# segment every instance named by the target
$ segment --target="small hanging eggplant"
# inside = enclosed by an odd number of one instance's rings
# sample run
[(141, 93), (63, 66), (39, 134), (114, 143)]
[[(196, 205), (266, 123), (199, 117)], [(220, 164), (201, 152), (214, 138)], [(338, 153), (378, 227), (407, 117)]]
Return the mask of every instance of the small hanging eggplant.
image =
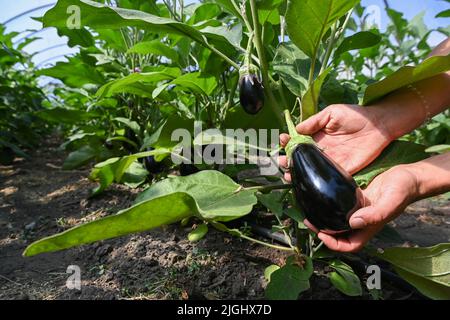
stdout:
[(256, 67), (252, 66), (253, 67), (243, 67), (240, 72), (239, 86), (240, 92), (240, 103), (243, 108), (248, 114), (255, 115), (260, 112), (264, 105), (265, 99), (263, 86), (258, 76)]
[(339, 234), (350, 230), (349, 219), (352, 214), (361, 207), (363, 198), (360, 190), (352, 176), (321, 151), (315, 144), (311, 137), (303, 136), (299, 135), (296, 131), (288, 110), (285, 113), (291, 139), (285, 149), (289, 160), (294, 191), (297, 202), (301, 210), (309, 222), (320, 231), (329, 234)]
[[(156, 161), (155, 157), (153, 156), (149, 156), (141, 159), (147, 171), (152, 174), (157, 174), (163, 172), (165, 168), (164, 164), (165, 163)], [(151, 147), (150, 147), (145, 151), (152, 151), (155, 149)]]
[[(131, 143), (125, 141), (123, 144), (123, 147), (131, 154), (138, 152), (137, 147), (139, 144), (139, 140), (137, 137), (135, 132), (129, 128), (126, 128), (124, 137), (130, 141)], [(133, 143), (135, 144), (130, 144)]]
[(187, 176), (200, 172), (200, 171), (196, 166), (192, 164), (189, 164), (181, 163), (179, 169), (180, 176)]

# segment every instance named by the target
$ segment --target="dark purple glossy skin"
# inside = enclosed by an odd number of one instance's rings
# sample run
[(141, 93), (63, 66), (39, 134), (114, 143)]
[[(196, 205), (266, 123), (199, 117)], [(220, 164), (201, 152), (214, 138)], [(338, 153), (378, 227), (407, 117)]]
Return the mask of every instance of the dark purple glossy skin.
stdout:
[[(157, 174), (163, 172), (165, 168), (164, 164), (155, 160), (154, 156), (149, 156), (142, 159), (145, 167), (149, 173), (153, 174)], [(151, 147), (146, 150), (148, 151), (152, 151), (155, 149)]]
[(241, 78), (239, 82), (240, 94), (240, 101), (241, 105), (245, 111), (249, 114), (254, 115), (258, 113), (262, 109), (264, 105), (264, 91), (261, 83), (256, 75), (246, 75)]
[(297, 202), (300, 208), (309, 222), (319, 230), (326, 233), (333, 234), (347, 231), (351, 229), (348, 222), (350, 217), (356, 210), (360, 208), (361, 193), (355, 181), (349, 174), (312, 144), (300, 144), (296, 148), (292, 156), (291, 172), (294, 189)]

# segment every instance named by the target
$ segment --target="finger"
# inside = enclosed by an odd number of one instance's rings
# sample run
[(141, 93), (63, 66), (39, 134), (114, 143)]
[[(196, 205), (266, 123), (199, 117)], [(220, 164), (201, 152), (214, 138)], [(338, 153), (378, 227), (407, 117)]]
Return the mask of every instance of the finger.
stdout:
[(319, 131), (325, 127), (329, 121), (330, 117), (330, 114), (328, 108), (327, 108), (322, 111), (302, 122), (296, 126), (296, 130), (301, 134), (308, 135), (312, 135)]
[(290, 140), (291, 139), (289, 135), (285, 133), (281, 134), (280, 135), (280, 144), (282, 148), (283, 146), (283, 148), (287, 145)]
[(311, 223), (306, 219), (304, 219), (303, 223), (312, 231), (315, 233), (319, 233), (319, 230)]
[(288, 161), (286, 156), (279, 156), (278, 158), (278, 162), (279, 166), (285, 169), (288, 169), (289, 165), (288, 166)]
[(284, 174), (284, 178), (287, 182), (291, 182), (292, 180), (292, 178), (290, 173), (289, 171)]
[(375, 207), (373, 206), (369, 206), (361, 209), (355, 212), (349, 219), (349, 223), (352, 229), (361, 229), (365, 228), (369, 226), (377, 225), (385, 220), (385, 216), (383, 213), (385, 210), (380, 209), (379, 206)]
[(360, 251), (375, 234), (380, 231), (383, 225), (379, 225), (377, 226), (368, 227), (364, 229), (355, 231), (346, 237), (336, 237), (323, 233), (318, 234), (319, 239), (323, 241), (326, 246), (331, 250), (339, 252), (348, 252), (348, 253)]

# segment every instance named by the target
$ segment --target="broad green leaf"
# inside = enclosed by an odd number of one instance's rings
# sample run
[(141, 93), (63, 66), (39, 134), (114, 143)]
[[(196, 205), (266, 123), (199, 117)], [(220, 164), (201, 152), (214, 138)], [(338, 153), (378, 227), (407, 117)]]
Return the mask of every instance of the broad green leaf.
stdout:
[(95, 196), (102, 192), (110, 185), (114, 182), (121, 182), (123, 176), (129, 168), (137, 159), (146, 157), (151, 156), (158, 156), (170, 154), (171, 150), (163, 148), (159, 148), (154, 150), (131, 155), (120, 158), (112, 158), (100, 163), (96, 164), (91, 173), (89, 177), (92, 181), (99, 181), (100, 185), (96, 188), (92, 192), (91, 196)]
[[(100, 98), (108, 97), (116, 93), (121, 93), (126, 91), (129, 86), (137, 83), (148, 84), (155, 84), (162, 81), (167, 80), (172, 80), (181, 75), (181, 71), (177, 68), (166, 68), (161, 71), (150, 72), (146, 73), (134, 73), (127, 76), (123, 78), (112, 81), (108, 83), (103, 86), (97, 91), (96, 95)], [(147, 93), (151, 96), (151, 92)]]
[(195, 202), (193, 198), (184, 193), (175, 193), (157, 198), (150, 201), (140, 203), (128, 209), (120, 211), (119, 213), (78, 226), (58, 234), (36, 241), (26, 248), (23, 254), (25, 256), (33, 256), (41, 253), (58, 251), (80, 245), (117, 237), (133, 233), (145, 231), (165, 225), (177, 222), (195, 213)]
[(324, 84), (325, 80), (333, 68), (329, 67), (320, 74), (318, 78), (316, 78), (312, 85), (309, 88), (303, 97), (302, 102), (302, 120), (304, 121), (318, 112), (318, 102), (322, 86)]
[(161, 40), (155, 40), (151, 41), (147, 41), (138, 43), (129, 49), (126, 53), (133, 53), (145, 55), (151, 54), (166, 57), (172, 61), (177, 62), (179, 58), (177, 51), (174, 49), (161, 42)]
[(392, 26), (388, 26), (388, 32), (392, 32), (395, 37), (399, 42), (403, 42), (404, 39), (408, 30), (408, 21), (404, 18), (404, 14), (400, 12), (394, 10), (390, 8), (386, 8), (386, 12), (390, 19), (391, 19), (393, 28), (390, 27)]
[(401, 68), (396, 72), (380, 82), (373, 84), (367, 87), (364, 97), (363, 104), (368, 105), (376, 101), (390, 93), (414, 83), (430, 78), (446, 71), (450, 70), (450, 55), (446, 56), (437, 56), (431, 57), (425, 60), (420, 64), (415, 67), (407, 66)]
[(236, 9), (237, 6), (234, 6), (233, 3), (234, 0), (212, 0), (217, 3), (229, 12), (233, 14), (233, 16), (237, 17), (241, 17), (241, 15), (240, 10)]
[(273, 300), (296, 300), (301, 292), (308, 290), (310, 287), (309, 279), (312, 274), (312, 261), (307, 257), (309, 267), (303, 268), (295, 264), (288, 264), (274, 271), (270, 275), (270, 281), (266, 289), (266, 298)]
[(349, 296), (362, 296), (362, 289), (360, 280), (351, 267), (339, 260), (334, 260), (328, 265), (335, 270), (329, 274), (330, 281), (338, 290), (345, 294)]
[(255, 141), (246, 141), (246, 137), (241, 137), (237, 135), (228, 135), (217, 130), (213, 129), (211, 130), (204, 130), (195, 137), (193, 141), (194, 146), (207, 145), (213, 144), (214, 145), (224, 145), (233, 146), (237, 149), (241, 148), (245, 150), (257, 150), (270, 152), (274, 151), (265, 146), (261, 146)]
[(85, 85), (90, 84), (100, 85), (104, 83), (104, 76), (94, 67), (87, 64), (80, 60), (70, 59), (69, 62), (57, 62), (53, 67), (36, 71), (37, 76), (46, 76), (51, 77), (62, 80), (67, 86), (74, 88), (79, 88)]
[(216, 27), (210, 26), (200, 29), (203, 34), (208, 35), (208, 37), (212, 39), (216, 37), (218, 41), (222, 38), (227, 39), (229, 43), (233, 45), (237, 50), (241, 50), (240, 45), (242, 38), (242, 24), (238, 24), (232, 27), (224, 26), (220, 26)]
[(363, 31), (355, 34), (351, 36), (345, 38), (338, 48), (336, 50), (334, 54), (334, 59), (338, 58), (342, 53), (347, 52), (353, 50), (372, 47), (378, 44), (381, 40), (381, 36), (372, 32), (368, 31)]
[(139, 134), (140, 130), (140, 125), (135, 121), (130, 120), (127, 118), (119, 117), (117, 117), (112, 120), (114, 120), (121, 123), (125, 124), (128, 128), (132, 129), (135, 133)]
[(205, 224), (200, 224), (196, 229), (190, 232), (188, 236), (188, 240), (191, 242), (196, 242), (200, 240), (207, 234), (208, 230), (208, 226)]
[(383, 151), (381, 155), (370, 165), (366, 168), (354, 175), (355, 180), (361, 187), (366, 186), (378, 175), (390, 169), (391, 168), (400, 164), (404, 164), (413, 163), (425, 159), (430, 156), (425, 151), (425, 146), (410, 142), (402, 141), (395, 141)]
[(385, 249), (383, 253), (375, 252), (376, 255), (394, 265), (396, 271), (423, 294), (433, 299), (450, 299), (450, 243), (444, 243), (432, 247), (424, 248), (393, 248)]
[(436, 15), (436, 18), (449, 18), (450, 16), (450, 9), (448, 10), (446, 10), (441, 12)]
[(149, 174), (147, 170), (145, 169), (143, 164), (135, 160), (125, 172), (122, 177), (121, 182), (131, 188), (136, 188), (143, 184), (146, 180), (148, 175)]
[(343, 82), (336, 79), (336, 75), (333, 74), (329, 76), (323, 85), (320, 96), (321, 107), (325, 107), (334, 104), (344, 103), (351, 104), (358, 104), (359, 101), (358, 96), (358, 92), (347, 84), (344, 84)]
[(81, 13), (81, 25), (96, 29), (111, 29), (115, 30), (121, 28), (134, 27), (160, 34), (169, 34), (187, 37), (205, 46), (209, 46), (209, 42), (232, 48), (232, 46), (225, 37), (219, 37), (219, 42), (216, 34), (213, 38), (209, 38), (208, 34), (204, 34), (193, 26), (171, 19), (163, 17), (137, 10), (133, 10), (116, 7), (112, 7), (96, 2), (88, 0), (59, 0), (56, 5), (45, 14), (43, 18), (44, 27), (66, 27), (68, 15), (66, 11), (69, 6), (74, 5), (79, 7)]
[(319, 1), (315, 0), (288, 0), (286, 16), (287, 31), (292, 42), (308, 56), (313, 59), (317, 58), (317, 54), (322, 41), (324, 37), (330, 28), (337, 20), (343, 16), (359, 2), (359, 0), (323, 0)]
[(83, 110), (69, 109), (64, 108), (60, 107), (55, 107), (57, 108), (41, 110), (35, 113), (38, 117), (44, 120), (55, 123), (62, 124), (62, 123), (67, 124), (73, 124), (87, 121), (94, 118), (99, 116), (94, 112), (87, 112)]
[(95, 149), (88, 145), (87, 145), (75, 151), (70, 153), (64, 162), (63, 167), (64, 170), (70, 170), (75, 169), (87, 164), (96, 158), (96, 157), (99, 153), (99, 150)]
[(299, 97), (302, 97), (306, 91), (308, 86), (308, 77), (311, 66), (311, 59), (301, 51), (292, 43), (281, 43), (276, 52), (273, 62), (273, 67), (288, 89), (295, 95)]
[(206, 170), (186, 177), (170, 177), (156, 184), (152, 185), (137, 197), (136, 203), (144, 202), (163, 195), (180, 192), (186, 193), (193, 197), (197, 202), (200, 216), (205, 220), (224, 221), (229, 221), (248, 214), (257, 202), (255, 191), (242, 189), (240, 185), (236, 183), (229, 177), (217, 171), (210, 171)]
[(283, 204), (282, 202), (284, 195), (282, 192), (270, 192), (272, 193), (264, 194), (257, 194), (258, 201), (262, 204), (274, 214), (280, 217), (283, 215)]
[(207, 95), (211, 95), (214, 90), (217, 86), (217, 81), (216, 77), (212, 76), (203, 75), (199, 72), (194, 72), (192, 73), (185, 74), (177, 78), (170, 82), (170, 84), (173, 84), (189, 90), (196, 93)]
[(259, 21), (262, 25), (269, 23), (273, 25), (277, 25), (280, 24), (280, 14), (279, 10), (281, 5), (286, 1), (284, 0), (262, 0), (257, 4)]
[(155, 184), (147, 190), (147, 195), (129, 209), (123, 210), (117, 214), (78, 226), (56, 235), (42, 239), (30, 245), (24, 252), (24, 256), (31, 256), (41, 253), (61, 250), (80, 245), (133, 233), (149, 230), (163, 225), (180, 221), (190, 216), (195, 215), (201, 219), (215, 218), (219, 220), (230, 220), (250, 213), (256, 201), (253, 191), (243, 190), (228, 177), (216, 171), (204, 171), (188, 177), (170, 178)]

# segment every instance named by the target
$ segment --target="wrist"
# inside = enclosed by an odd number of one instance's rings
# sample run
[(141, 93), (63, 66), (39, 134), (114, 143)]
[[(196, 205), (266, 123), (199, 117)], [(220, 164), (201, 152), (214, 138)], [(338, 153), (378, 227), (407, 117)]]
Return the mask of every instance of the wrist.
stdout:
[(415, 187), (414, 196), (415, 200), (418, 200), (437, 195), (450, 191), (450, 153), (440, 155), (415, 163), (402, 166), (411, 173), (415, 182)]
[(380, 133), (386, 140), (388, 144), (395, 140), (403, 135), (399, 133), (398, 126), (395, 126), (392, 120), (392, 112), (390, 116), (388, 111), (386, 105), (375, 105), (367, 107), (367, 108), (372, 116), (372, 120), (374, 124), (378, 129)]

